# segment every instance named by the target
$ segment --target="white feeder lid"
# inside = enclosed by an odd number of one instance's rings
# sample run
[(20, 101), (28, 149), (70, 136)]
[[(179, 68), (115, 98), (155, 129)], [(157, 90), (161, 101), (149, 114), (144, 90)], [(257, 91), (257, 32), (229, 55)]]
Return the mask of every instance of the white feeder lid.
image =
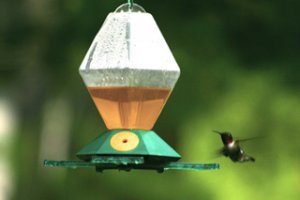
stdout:
[(171, 52), (154, 19), (151, 14), (145, 12), (144, 9), (136, 4), (130, 9), (127, 4), (123, 4), (114, 12), (109, 14), (106, 19), (100, 30), (97, 34), (80, 67), (80, 73), (84, 81), (87, 86), (117, 86), (150, 87), (173, 88), (180, 74), (180, 70)]

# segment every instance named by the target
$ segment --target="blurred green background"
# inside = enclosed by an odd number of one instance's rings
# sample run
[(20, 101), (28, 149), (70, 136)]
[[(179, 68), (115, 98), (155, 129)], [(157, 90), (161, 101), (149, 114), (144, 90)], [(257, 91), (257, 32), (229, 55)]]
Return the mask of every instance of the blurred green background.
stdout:
[[(0, 188), (0, 199), (49, 199), (100, 200), (121, 199), (206, 199), (210, 200), (227, 199), (274, 199), (297, 199), (300, 195), (300, 65), (300, 17), (299, 13), (300, 1), (292, 0), (281, 1), (233, 0), (188, 1), (178, 0), (135, 0), (154, 16), (181, 69), (181, 76), (154, 129), (163, 138), (183, 156), (182, 161), (191, 162), (219, 162), (222, 170), (197, 172), (191, 171), (168, 171), (162, 174), (150, 171), (134, 171), (130, 172), (106, 171), (102, 174), (96, 173), (93, 168), (73, 170), (44, 168), (42, 164), (44, 159), (69, 160), (76, 159), (75, 155), (77, 151), (103, 131), (105, 127), (98, 114), (78, 73), (79, 66), (94, 37), (108, 14), (127, 1), (91, 0), (31, 0), (23, 1), (12, 0), (0, 2)], [(248, 142), (243, 145), (245, 151), (257, 159), (255, 163), (238, 164), (221, 157), (215, 157), (216, 150), (222, 146), (219, 136), (211, 132), (213, 129), (230, 131), (238, 138), (266, 135), (264, 139)]]

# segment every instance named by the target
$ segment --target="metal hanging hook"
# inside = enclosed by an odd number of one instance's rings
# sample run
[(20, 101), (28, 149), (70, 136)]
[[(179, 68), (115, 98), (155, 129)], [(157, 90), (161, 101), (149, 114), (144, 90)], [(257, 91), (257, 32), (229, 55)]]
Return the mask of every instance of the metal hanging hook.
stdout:
[(128, 0), (129, 8), (132, 9), (134, 3), (133, 0)]

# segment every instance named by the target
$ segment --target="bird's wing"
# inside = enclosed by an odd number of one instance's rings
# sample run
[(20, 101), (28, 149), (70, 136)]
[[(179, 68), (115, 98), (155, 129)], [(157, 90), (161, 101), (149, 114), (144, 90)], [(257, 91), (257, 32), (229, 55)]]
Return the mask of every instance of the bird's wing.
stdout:
[(252, 140), (261, 139), (265, 137), (266, 136), (259, 136), (250, 138), (243, 139), (239, 139), (235, 141), (237, 142), (240, 143), (238, 142), (243, 142)]
[(218, 151), (218, 155), (222, 155), (226, 157), (229, 155), (227, 150), (225, 149), (227, 148), (222, 147), (224, 148), (219, 149)]

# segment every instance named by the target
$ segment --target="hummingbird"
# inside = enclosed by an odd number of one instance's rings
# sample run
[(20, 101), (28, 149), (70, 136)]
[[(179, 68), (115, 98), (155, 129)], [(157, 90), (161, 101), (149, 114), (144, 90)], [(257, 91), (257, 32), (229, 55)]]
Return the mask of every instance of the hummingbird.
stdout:
[(215, 131), (214, 129), (214, 132), (218, 133), (221, 137), (224, 146), (220, 151), (220, 153), (226, 157), (228, 157), (234, 162), (243, 162), (250, 161), (255, 162), (255, 158), (252, 157), (246, 154), (245, 153), (240, 146), (240, 142), (247, 141), (255, 138), (253, 138), (238, 140), (234, 140), (233, 137), (230, 132), (223, 132)]

